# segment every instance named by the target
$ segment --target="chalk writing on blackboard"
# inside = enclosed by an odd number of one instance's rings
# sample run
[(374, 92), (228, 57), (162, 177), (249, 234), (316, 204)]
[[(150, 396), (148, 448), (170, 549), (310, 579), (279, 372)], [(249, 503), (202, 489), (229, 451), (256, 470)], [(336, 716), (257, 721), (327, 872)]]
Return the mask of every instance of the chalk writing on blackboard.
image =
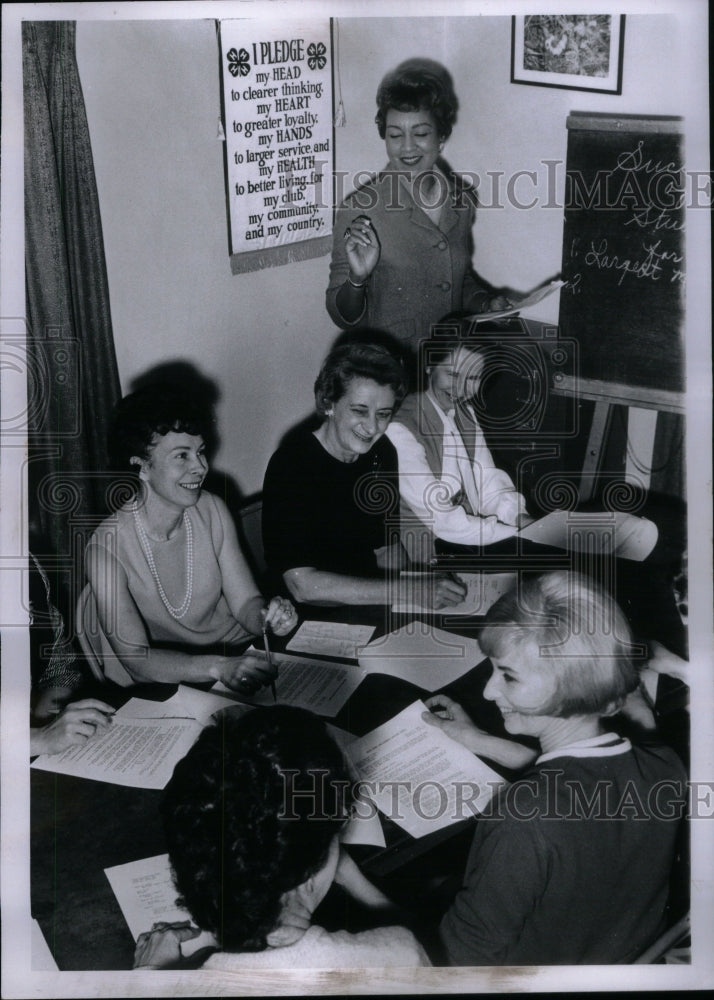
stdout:
[(680, 149), (680, 127), (677, 119), (575, 114), (568, 119), (569, 131), (562, 272), (565, 285), (561, 295), (560, 323), (563, 334), (579, 341), (581, 376), (656, 389), (683, 389), (683, 350), (682, 346), (683, 288), (686, 278), (684, 235), (685, 172)]

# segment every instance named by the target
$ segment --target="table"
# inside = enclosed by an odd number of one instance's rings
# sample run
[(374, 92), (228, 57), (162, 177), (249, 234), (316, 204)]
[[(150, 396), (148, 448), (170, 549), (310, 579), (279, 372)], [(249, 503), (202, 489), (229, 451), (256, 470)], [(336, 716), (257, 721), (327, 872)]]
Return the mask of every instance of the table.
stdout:
[[(103, 869), (166, 852), (158, 811), (161, 793), (31, 770), (31, 856), (32, 914), (38, 921), (61, 970), (128, 969), (132, 964), (134, 943)], [(384, 824), (387, 849), (354, 848), (354, 854), (366, 873), (394, 897), (406, 903), (414, 894), (415, 879), (425, 906), (430, 905), (421, 889), (424, 873), (447, 875), (462, 870), (470, 842), (472, 820), (468, 820), (416, 841), (387, 820)], [(358, 736), (378, 726), (425, 693), (412, 684), (382, 675), (368, 675), (333, 721)], [(488, 661), (483, 661), (443, 690), (464, 706), (480, 727), (505, 736), (499, 711), (481, 696), (491, 670)], [(413, 619), (381, 608), (312, 608), (309, 617), (376, 625), (379, 635)], [(644, 601), (646, 616), (652, 619), (647, 578), (652, 573), (645, 563), (623, 568), (634, 576), (636, 584), (628, 595), (630, 619), (643, 613), (637, 606)], [(148, 689), (104, 689), (101, 696), (117, 706), (133, 694), (170, 696), (176, 688), (155, 684)], [(448, 614), (431, 618), (437, 626), (466, 634), (478, 627), (478, 620), (449, 618)], [(561, 551), (550, 561), (553, 568), (564, 555)], [(506, 569), (502, 559), (490, 569)]]
[[(38, 921), (61, 970), (130, 969), (135, 945), (103, 869), (167, 852), (158, 811), (161, 792), (121, 786), (31, 769), (31, 864), (32, 914)], [(394, 886), (397, 896), (409, 896), (409, 887), (398, 873), (429, 855), (428, 869), (433, 873), (440, 869), (433, 856), (440, 855), (449, 870), (463, 867), (471, 838), (470, 821), (465, 821), (416, 841), (389, 820), (384, 820), (386, 849), (358, 846), (350, 849), (367, 874), (388, 891)], [(378, 726), (426, 693), (412, 684), (383, 675), (368, 675), (333, 721), (337, 725), (359, 736)], [(489, 674), (486, 660), (444, 690), (464, 703), (480, 725), (501, 732), (501, 714), (480, 696)], [(414, 616), (394, 615), (382, 608), (312, 609), (311, 618), (356, 619), (376, 626), (378, 634), (411, 620)], [(107, 685), (100, 696), (117, 707), (133, 695), (164, 699), (175, 692), (174, 685), (146, 685), (129, 689)], [(276, 649), (285, 646), (276, 640)], [(449, 849), (441, 847), (448, 839)]]

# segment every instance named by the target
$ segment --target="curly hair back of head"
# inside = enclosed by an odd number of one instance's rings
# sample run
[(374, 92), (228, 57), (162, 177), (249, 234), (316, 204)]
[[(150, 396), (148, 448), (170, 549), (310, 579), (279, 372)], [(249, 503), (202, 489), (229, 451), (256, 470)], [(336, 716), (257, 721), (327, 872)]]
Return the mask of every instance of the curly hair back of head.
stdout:
[(345, 824), (351, 785), (341, 753), (327, 733), (323, 723), (308, 711), (282, 706), (255, 709), (238, 719), (226, 712), (217, 723), (204, 730), (194, 746), (178, 765), (165, 791), (161, 808), (175, 883), (184, 904), (199, 927), (212, 932), (225, 950), (264, 950), (267, 936), (279, 922), (282, 894), (298, 886), (324, 865), (332, 839)]

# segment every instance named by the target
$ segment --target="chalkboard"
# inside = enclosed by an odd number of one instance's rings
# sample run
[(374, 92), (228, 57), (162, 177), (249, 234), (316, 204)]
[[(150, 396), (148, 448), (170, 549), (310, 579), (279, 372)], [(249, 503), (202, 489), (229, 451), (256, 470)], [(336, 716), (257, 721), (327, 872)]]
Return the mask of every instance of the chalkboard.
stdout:
[(569, 117), (562, 272), (567, 285), (561, 291), (560, 320), (561, 336), (578, 341), (580, 377), (654, 390), (683, 391), (684, 383), (682, 328), (685, 271), (684, 250), (684, 173), (680, 118), (572, 113)]

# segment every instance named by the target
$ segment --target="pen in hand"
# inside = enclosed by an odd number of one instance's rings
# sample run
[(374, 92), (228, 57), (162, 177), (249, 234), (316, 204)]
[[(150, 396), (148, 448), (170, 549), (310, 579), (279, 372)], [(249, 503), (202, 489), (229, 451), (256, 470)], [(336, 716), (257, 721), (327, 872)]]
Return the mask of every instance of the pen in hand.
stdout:
[[(273, 662), (267, 634), (268, 627), (266, 622), (264, 619), (262, 626), (262, 633), (264, 644), (264, 648), (268, 665), (272, 670), (273, 666)], [(271, 690), (274, 702), (277, 702), (277, 697), (275, 681), (271, 679)]]

